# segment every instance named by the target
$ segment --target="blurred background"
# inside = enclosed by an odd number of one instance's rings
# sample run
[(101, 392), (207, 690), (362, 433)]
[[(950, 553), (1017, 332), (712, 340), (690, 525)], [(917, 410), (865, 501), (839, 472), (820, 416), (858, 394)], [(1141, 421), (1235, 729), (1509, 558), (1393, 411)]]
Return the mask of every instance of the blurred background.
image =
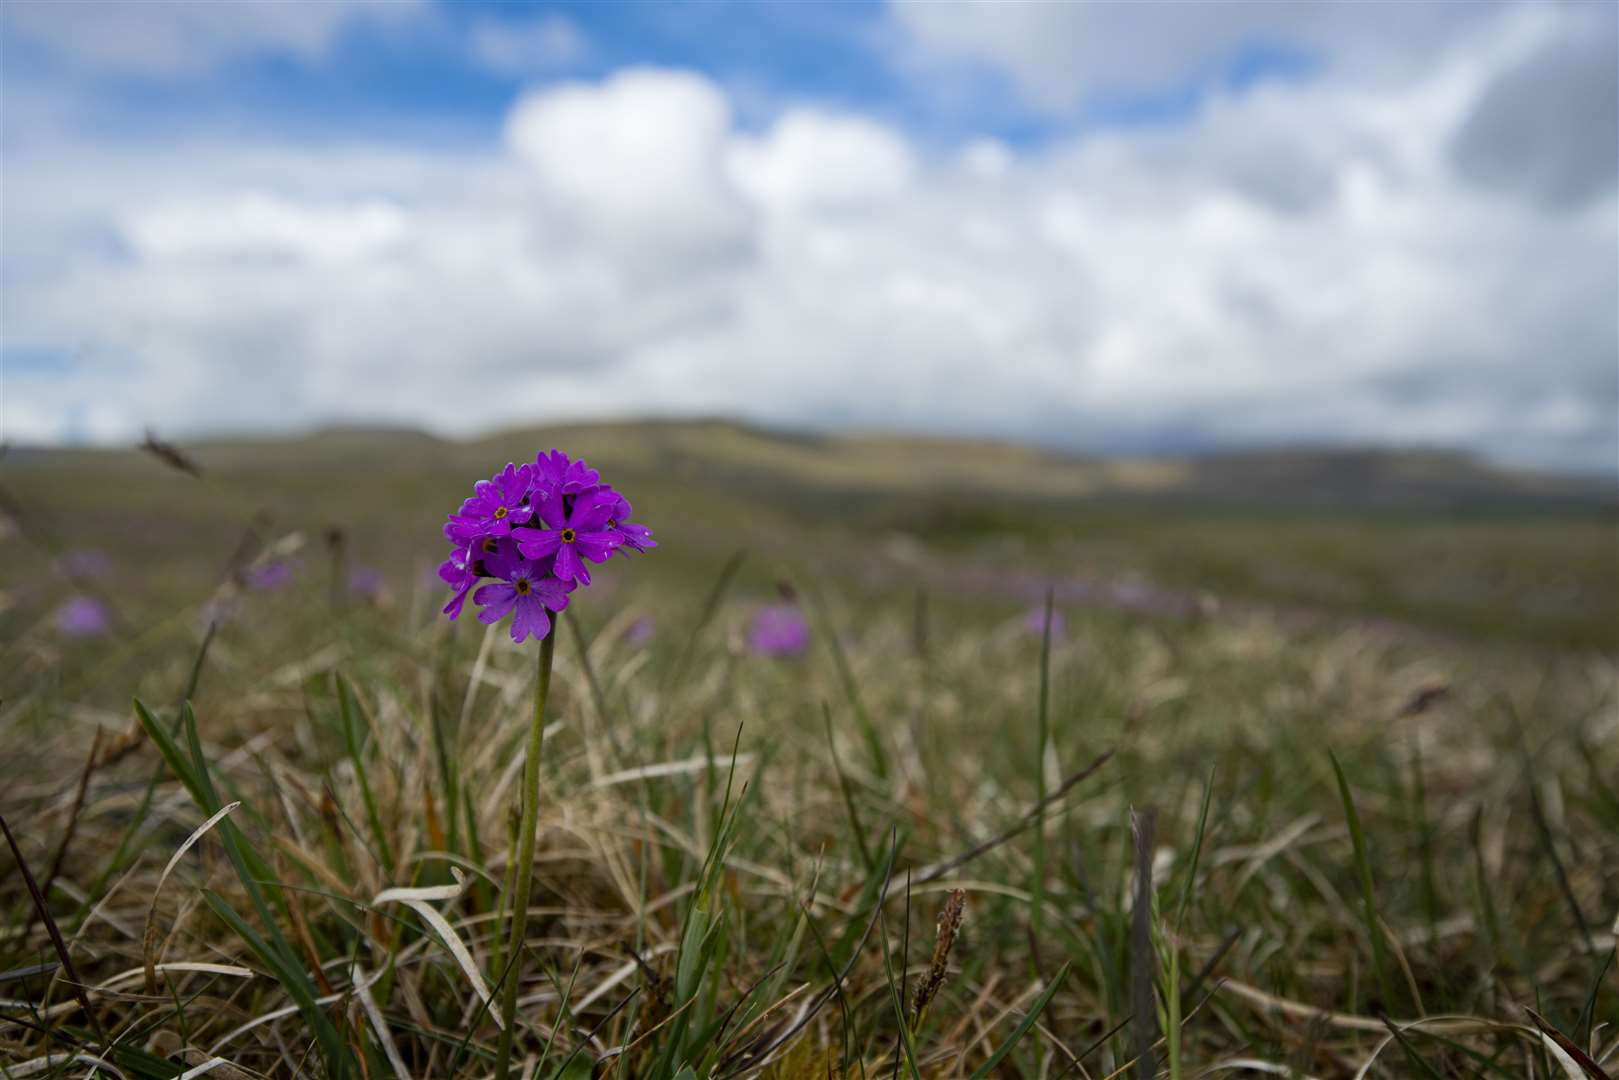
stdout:
[[(1619, 798), (1619, 3), (1592, 2), (598, 3), (0, 0), (0, 809), (44, 882), (36, 900), (0, 859), (0, 1048), (36, 1077), (105, 1038), (62, 1016), (83, 975), (125, 1076), (198, 1074), (220, 1054), (260, 1075), (309, 1075), (316, 973), (371, 1077), (390, 1068), (364, 1031), (399, 1040), (416, 1076), (468, 1075), (496, 1053), (476, 968), (525, 978), (524, 1071), (551, 1078), (751, 1075), (755, 1041), (827, 1006), (771, 1077), (892, 1076), (918, 1045), (911, 1073), (1121, 1076), (1176, 1015), (1186, 1020), (1188, 1070), (1324, 1076), (1550, 1075), (1563, 1045), (1615, 1070)], [(556, 625), (530, 958), (493, 948), (503, 881), (519, 881), (510, 827), (537, 650), (472, 615), (446, 620), (442, 524), (483, 477), (553, 446), (585, 459), (632, 502), (658, 549), (602, 564)], [(452, 863), (479, 879), (445, 909), (468, 934), (470, 988), (427, 932), (379, 911), (387, 886), (449, 883)], [(904, 1019), (944, 895), (962, 887), (967, 913), (939, 1002)], [(276, 961), (223, 914), (286, 874), (287, 917)], [(209, 774), (242, 809), (178, 865), (157, 869), (219, 804)], [(240, 832), (268, 868), (233, 884), (214, 840)], [(61, 922), (83, 968), (60, 977), (33, 905)], [(347, 994), (363, 960), (380, 978), (367, 1022)], [(154, 948), (183, 972), (138, 992)], [(548, 1073), (542, 1019), (568, 1057)]]
[(727, 416), (821, 431), (851, 428), (1010, 438), (1070, 450), (1165, 453), (1284, 443), (1448, 447), (1515, 464), (1602, 471), (1619, 469), (1619, 373), (1616, 369), (1616, 7), (1610, 3), (1214, 4), (891, 4), (45, 3), (16, 0), (4, 16), (4, 437), (13, 444), (130, 443), (149, 425), (172, 437), (377, 422), (463, 436), (506, 425), (589, 416)]
[[(399, 595), (437, 558), (436, 522), (478, 475), (554, 443), (631, 473), (647, 518), (708, 574), (733, 547), (763, 542), (785, 563), (827, 548), (817, 528), (861, 532), (858, 561), (940, 539), (1016, 546), (1032, 583), (1069, 579), (1081, 600), (1194, 609), (1203, 593), (1613, 646), (1619, 629), (1614, 482), (1619, 469), (1618, 9), (1611, 3), (916, 4), (42, 3), (13, 0), (3, 18), (3, 427), (11, 584), (63, 561), (142, 559), (118, 591), (163, 593), (190, 571), (204, 593), (246, 530), (263, 543), (297, 528), (312, 552), (329, 528), (357, 534), (342, 557), (385, 569)], [(188, 452), (214, 490), (130, 448), (151, 431)], [(63, 591), (14, 587), (7, 603), (46, 620)]]

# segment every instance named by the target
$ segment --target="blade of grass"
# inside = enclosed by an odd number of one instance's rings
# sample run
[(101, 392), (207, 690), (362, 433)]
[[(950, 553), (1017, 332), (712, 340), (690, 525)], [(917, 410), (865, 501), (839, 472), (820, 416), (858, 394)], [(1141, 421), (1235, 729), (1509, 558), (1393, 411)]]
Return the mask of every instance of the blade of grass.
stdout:
[(1441, 1074), (1425, 1060), (1399, 1026), (1386, 1016), (1381, 1016), (1381, 1020), (1404, 1053), (1414, 1072), (1418, 1075), (1438, 1080), (1443, 1080)]
[(18, 844), (3, 815), (0, 815), (0, 825), (39, 917), (43, 922), (72, 989), (94, 1030), (99, 1044), (104, 1046), (108, 1043), (99, 1018), (92, 1008), (85, 988), (76, 971), (66, 944)]
[(1205, 835), (1212, 791), (1213, 773), (1206, 781), (1187, 871), (1173, 926), (1167, 934), (1168, 973), (1165, 982), (1166, 1034), (1171, 1080), (1180, 1080), (1182, 1064), (1182, 1032), (1181, 1028), (1182, 990), (1180, 983), (1180, 940), (1186, 912), (1194, 892), (1197, 872)]
[(971, 1076), (968, 1080), (985, 1080), (1032, 1028), (1059, 988), (1070, 968), (1070, 962), (1065, 962), (1057, 971), (1051, 982), (1033, 1004), (1024, 1018), (1011, 1034)]
[[(346, 748), (353, 766), (370, 827), (386, 876), (391, 879), (395, 870), (395, 862), (364, 762), (364, 741), (361, 736), (361, 708), (349, 680), (337, 671), (332, 673)], [(368, 722), (365, 726), (367, 734), (370, 730)]]
[(704, 630), (716, 615), (723, 600), (746, 557), (746, 549), (737, 549), (727, 560), (714, 584), (705, 598), (697, 620), (686, 638), (685, 644), (676, 662), (667, 669), (664, 679), (660, 683), (660, 692), (673, 684), (677, 684), (690, 662)]
[[(1047, 794), (1045, 761), (1050, 738), (1049, 721), (1050, 662), (1054, 590), (1048, 587), (1045, 596), (1039, 671), (1037, 717), (1037, 741), (1035, 757), (1036, 797), (1035, 820), (1033, 824), (1033, 855), (1031, 921), (1033, 940), (1038, 943), (1043, 937), (1047, 856), (1047, 849), (1044, 808)], [(1038, 954), (1031, 950), (1032, 957)]]
[(811, 599), (822, 629), (821, 636), (826, 642), (833, 659), (834, 665), (871, 756), (874, 774), (882, 781), (888, 778), (888, 763), (879, 732), (864, 704), (858, 685), (828, 608), (817, 587), (809, 583), (804, 591)]
[(1154, 989), (1157, 978), (1157, 955), (1152, 938), (1154, 908), (1153, 859), (1156, 812), (1149, 808), (1139, 812), (1130, 810), (1130, 823), (1135, 859), (1135, 885), (1131, 919), (1131, 1002), (1137, 1078), (1148, 1080), (1155, 1074), (1152, 1049), (1158, 1037)]
[(1329, 751), (1328, 755), (1335, 775), (1350, 832), (1362, 896), (1365, 926), (1371, 944), (1375, 976), (1381, 993), (1385, 1012), (1394, 1011), (1395, 998), (1380, 916), (1377, 907), (1369, 856), (1360, 820), (1343, 770), (1335, 755)]
[(228, 925), (271, 971), (287, 994), (294, 1002), (319, 1043), (330, 1074), (335, 1077), (346, 1076), (350, 1070), (349, 1051), (317, 1001), (307, 974), (277, 948), (266, 941), (222, 898), (212, 891), (204, 889), (202, 894), (209, 907)]
[(1552, 1041), (1576, 1064), (1589, 1080), (1611, 1080), (1606, 1071), (1572, 1040), (1557, 1029), (1544, 1017), (1534, 1010), (1525, 1006), (1524, 1010), (1544, 1036)]
[(885, 919), (879, 924), (879, 938), (882, 948), (883, 964), (890, 1000), (899, 1034), (899, 1051), (904, 1060), (912, 1080), (921, 1080), (916, 1061), (915, 1048), (909, 1025), (906, 1019), (902, 991), (895, 978)]
[(862, 864), (866, 869), (868, 875), (875, 872), (875, 862), (866, 842), (864, 829), (859, 817), (850, 783), (841, 765), (836, 748), (829, 705), (822, 701), (823, 713), (830, 754), (838, 779), (850, 826)]

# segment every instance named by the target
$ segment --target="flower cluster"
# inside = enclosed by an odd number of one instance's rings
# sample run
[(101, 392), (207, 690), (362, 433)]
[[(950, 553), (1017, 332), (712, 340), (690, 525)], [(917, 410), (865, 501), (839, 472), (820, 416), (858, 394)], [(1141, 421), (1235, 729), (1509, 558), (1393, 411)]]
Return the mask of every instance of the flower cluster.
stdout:
[(489, 625), (511, 615), (511, 636), (515, 642), (546, 637), (552, 625), (548, 612), (562, 612), (574, 588), (591, 583), (588, 563), (600, 564), (617, 552), (644, 551), (656, 546), (648, 528), (630, 521), (632, 506), (621, 494), (602, 482), (597, 471), (553, 448), (524, 465), (509, 464), (489, 480), (477, 483), (474, 494), (446, 522), (443, 534), (453, 547), (449, 557), (439, 568), (439, 575), (455, 592), (443, 610), (453, 621), (460, 613), (468, 596), (481, 608), (478, 618)]

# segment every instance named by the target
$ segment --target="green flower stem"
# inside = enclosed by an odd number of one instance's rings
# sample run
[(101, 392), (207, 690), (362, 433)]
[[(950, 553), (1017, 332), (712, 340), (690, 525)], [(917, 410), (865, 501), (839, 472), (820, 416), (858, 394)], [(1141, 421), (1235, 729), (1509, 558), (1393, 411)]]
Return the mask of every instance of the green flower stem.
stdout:
[[(504, 954), (507, 970), (502, 986), (501, 1013), (504, 1026), (499, 1039), (495, 1077), (499, 1080), (507, 1080), (516, 1024), (516, 1008), (521, 966), (521, 948), (524, 940), (531, 892), (533, 863), (535, 854), (539, 791), (539, 772), (544, 729), (544, 715), (550, 684), (555, 642), (561, 627), (553, 624), (551, 632), (542, 640), (538, 663), (538, 679), (524, 765), (522, 793), (522, 812), (516, 848), (511, 855), (517, 868), (515, 876), (516, 892), (512, 905), (510, 929)], [(560, 624), (559, 613), (553, 618)]]

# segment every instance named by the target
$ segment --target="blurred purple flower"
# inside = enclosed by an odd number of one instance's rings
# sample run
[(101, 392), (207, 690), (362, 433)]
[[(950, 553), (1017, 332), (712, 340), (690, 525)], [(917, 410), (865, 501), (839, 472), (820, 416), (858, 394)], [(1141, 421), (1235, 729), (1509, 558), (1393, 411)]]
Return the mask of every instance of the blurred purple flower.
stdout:
[(245, 579), (249, 588), (260, 591), (278, 591), (284, 588), (291, 582), (293, 571), (291, 564), (283, 560), (276, 560), (249, 567), (246, 572)]
[(106, 609), (100, 602), (88, 596), (80, 594), (69, 599), (56, 613), (56, 625), (59, 632), (68, 637), (89, 637), (103, 635), (110, 627), (110, 618)]
[(649, 642), (655, 634), (656, 624), (654, 618), (650, 615), (643, 615), (636, 618), (621, 634), (621, 640), (630, 645), (635, 646), (643, 645)]
[(808, 648), (809, 634), (808, 624), (798, 607), (791, 603), (779, 603), (761, 608), (754, 615), (747, 632), (747, 643), (749, 650), (759, 655), (775, 657), (788, 657), (800, 655)]
[[(1024, 617), (1023, 626), (1026, 631), (1036, 636), (1043, 636), (1045, 624), (1045, 610), (1043, 605), (1029, 608)], [(1065, 615), (1054, 607), (1051, 614), (1051, 638), (1055, 642), (1065, 640), (1067, 633), (1067, 623)]]
[(352, 567), (349, 572), (347, 582), (349, 591), (356, 594), (373, 598), (381, 595), (386, 590), (386, 577), (381, 570), (374, 567), (361, 565)]
[(60, 572), (71, 578), (97, 579), (105, 576), (111, 571), (111, 561), (103, 551), (92, 549), (78, 549), (66, 553), (59, 558), (57, 565)]

